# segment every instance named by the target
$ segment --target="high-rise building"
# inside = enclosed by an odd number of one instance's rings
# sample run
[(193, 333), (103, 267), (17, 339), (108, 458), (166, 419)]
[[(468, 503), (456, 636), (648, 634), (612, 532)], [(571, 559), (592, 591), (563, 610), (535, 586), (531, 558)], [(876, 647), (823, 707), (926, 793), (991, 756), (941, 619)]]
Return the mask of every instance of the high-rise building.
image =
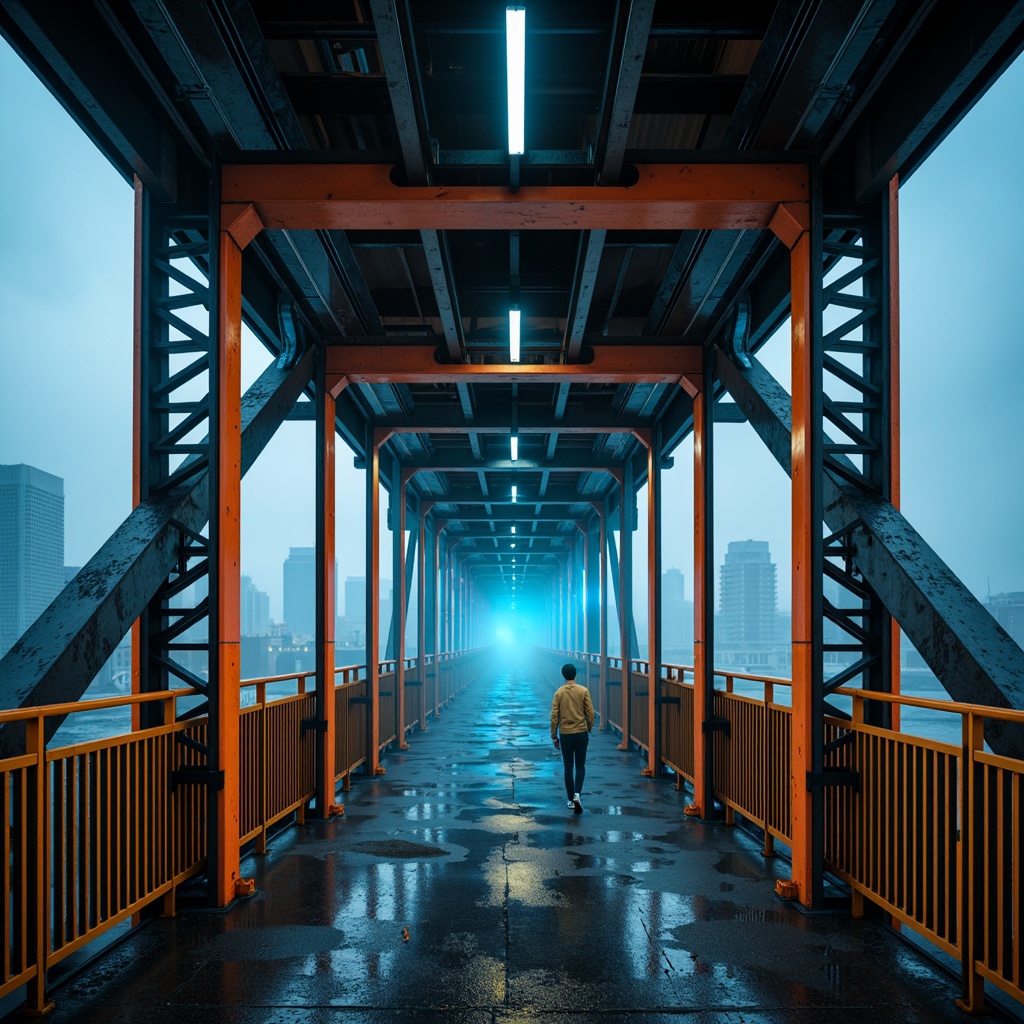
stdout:
[(354, 626), (360, 624), (365, 628), (366, 592), (366, 576), (352, 577), (346, 577), (344, 589), (344, 615), (347, 621)]
[(664, 650), (686, 648), (693, 644), (693, 605), (685, 599), (684, 576), (681, 571), (675, 568), (671, 568), (662, 573), (661, 607), (662, 611), (662, 645)]
[(0, 656), (6, 653), (63, 588), (65, 582), (64, 559), (64, 504), (63, 479), (28, 465), (0, 465)]
[(290, 547), (290, 553), (283, 566), (283, 597), (284, 619), (293, 636), (314, 636), (316, 632), (316, 549), (312, 547)]
[(247, 637), (262, 636), (267, 634), (269, 626), (269, 595), (255, 587), (250, 576), (242, 575), (240, 593), (240, 613), (241, 635)]
[(994, 595), (990, 595), (986, 604), (987, 609), (1006, 631), (1020, 646), (1024, 647), (1024, 592), (1010, 592)]
[(747, 540), (730, 542), (720, 571), (719, 612), (715, 625), (716, 642), (722, 654), (736, 654), (730, 661), (743, 661), (753, 665), (766, 663), (770, 649), (777, 643), (777, 599), (776, 584), (777, 568), (771, 557), (768, 542)]

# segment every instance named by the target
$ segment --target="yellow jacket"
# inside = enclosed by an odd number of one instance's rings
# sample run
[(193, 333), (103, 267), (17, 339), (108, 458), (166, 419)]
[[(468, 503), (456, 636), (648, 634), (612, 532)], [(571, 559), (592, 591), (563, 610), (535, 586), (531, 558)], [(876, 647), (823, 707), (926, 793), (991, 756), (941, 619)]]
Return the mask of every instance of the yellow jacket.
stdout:
[(563, 735), (591, 732), (594, 722), (594, 709), (588, 689), (575, 681), (568, 681), (555, 692), (551, 712), (551, 736), (553, 740), (559, 732)]

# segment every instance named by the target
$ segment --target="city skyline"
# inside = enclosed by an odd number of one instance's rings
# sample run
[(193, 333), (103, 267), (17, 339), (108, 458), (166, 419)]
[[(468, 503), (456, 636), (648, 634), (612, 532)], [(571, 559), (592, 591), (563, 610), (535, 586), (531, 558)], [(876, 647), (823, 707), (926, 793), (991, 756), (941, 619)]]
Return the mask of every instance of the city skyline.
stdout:
[[(909, 520), (976, 596), (1013, 591), (1024, 577), (1024, 494), (1004, 455), (1024, 443), (1024, 408), (1016, 397), (1016, 382), (1024, 378), (1024, 348), (1017, 343), (1016, 289), (1021, 265), (1015, 238), (1024, 227), (1024, 200), (1016, 183), (1024, 156), (1024, 139), (996, 129), (1024, 104), (1024, 63), (1019, 59), (901, 191), (903, 508)], [(0, 327), (9, 371), (0, 383), (0, 462), (36, 464), (64, 478), (69, 523), (65, 560), (84, 565), (131, 510), (131, 372), (132, 192), (8, 47), (0, 42), (0, 109), (11, 144), (0, 157), (0, 217), (5, 241), (0, 254)], [(313, 544), (313, 424), (286, 422), (242, 483), (243, 570), (270, 596), (272, 617), (282, 618), (282, 585), (277, 573), (289, 547)], [(767, 537), (778, 565), (779, 608), (789, 607), (789, 482), (747, 425), (718, 424), (715, 431), (716, 565), (733, 537)], [(340, 578), (364, 574), (364, 474), (342, 446), (338, 465), (338, 565)], [(690, 440), (675, 451), (675, 468), (663, 474), (663, 508), (683, 511), (663, 533), (663, 568), (677, 567), (692, 587)], [(758, 356), (788, 389), (788, 335), (783, 330)], [(254, 379), (270, 358), (248, 334), (243, 345), (244, 385)], [(61, 417), (49, 416), (37, 393), (55, 377), (64, 382)], [(391, 575), (391, 536), (385, 529), (381, 545), (381, 575)], [(633, 551), (646, 552), (643, 513)], [(66, 188), (67, 167), (75, 167), (76, 188)]]

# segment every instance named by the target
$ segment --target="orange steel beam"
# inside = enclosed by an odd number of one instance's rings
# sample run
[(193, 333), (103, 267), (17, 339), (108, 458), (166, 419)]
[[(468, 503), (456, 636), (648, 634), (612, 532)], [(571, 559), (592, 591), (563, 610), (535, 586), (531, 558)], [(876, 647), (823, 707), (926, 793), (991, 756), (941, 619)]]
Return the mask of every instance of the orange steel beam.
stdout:
[(501, 186), (401, 186), (393, 184), (389, 165), (235, 165), (222, 168), (222, 200), (227, 220), (240, 220), (242, 211), (268, 229), (407, 230), (735, 230), (768, 228), (780, 205), (807, 201), (808, 175), (804, 164), (720, 164), (638, 165), (636, 183), (612, 186), (523, 186), (516, 194)]
[(317, 733), (319, 776), (316, 781), (317, 816), (325, 820), (334, 814), (336, 721), (334, 677), (335, 673), (336, 583), (336, 493), (335, 400), (325, 388), (323, 398), (323, 424), (319, 425), (322, 448), (319, 457), (322, 461), (322, 530), (316, 538), (317, 550), (323, 565), (324, 602), (322, 619), (318, 624), (318, 641), (322, 648), (321, 663), (316, 682), (318, 712), (324, 730)]
[(380, 441), (379, 432), (375, 430), (368, 456), (368, 512), (367, 535), (369, 546), (369, 559), (367, 587), (367, 688), (370, 701), (368, 757), (368, 769), (371, 776), (380, 774), (379, 749), (380, 716), (379, 699), (379, 617), (380, 467)]
[(434, 640), (433, 644), (434, 658), (433, 664), (434, 690), (434, 705), (435, 723), (440, 712), (439, 696), (440, 678), (441, 622), (441, 574), (440, 557), (442, 528), (434, 530), (433, 560), (432, 564), (433, 576), (431, 584), (434, 590), (433, 611), (433, 626)]
[(703, 725), (713, 716), (704, 682), (708, 670), (706, 640), (709, 621), (708, 610), (705, 606), (706, 581), (713, 568), (706, 564), (706, 535), (705, 505), (708, 469), (705, 430), (705, 403), (714, 399), (703, 390), (693, 401), (693, 498), (694, 560), (693, 566), (694, 610), (694, 645), (693, 774), (694, 806), (688, 811), (702, 817), (706, 814), (710, 817), (712, 810), (712, 781), (709, 777), (707, 752), (710, 737)]
[(327, 347), (327, 382), (335, 396), (350, 383), (376, 384), (461, 383), (478, 380), (482, 383), (602, 383), (679, 384), (692, 396), (699, 387), (702, 355), (700, 346), (611, 346), (594, 348), (593, 362), (582, 364), (445, 364), (436, 362), (434, 346), (404, 345), (341, 345)]
[(209, 744), (214, 755), (212, 767), (223, 772), (223, 789), (209, 788), (208, 798), (213, 807), (208, 873), (216, 906), (225, 906), (234, 899), (239, 878), (240, 698), (240, 523), (239, 508), (241, 489), (241, 336), (242, 268), (241, 249), (226, 231), (219, 232), (217, 363), (217, 418), (216, 431), (217, 457), (216, 497), (211, 512), (217, 519), (216, 565), (218, 594), (215, 633), (217, 640), (217, 684), (211, 698), (213, 735)]
[(627, 599), (627, 587), (632, 587), (632, 579), (626, 576), (626, 560), (625, 552), (627, 543), (631, 544), (631, 525), (627, 523), (625, 475), (621, 473), (618, 478), (619, 488), (619, 502), (620, 542), (618, 555), (619, 581), (617, 605), (620, 633), (620, 651), (622, 663), (621, 700), (621, 713), (622, 741), (618, 749), (629, 750), (631, 742), (630, 737), (631, 728), (630, 703), (630, 672), (631, 650), (630, 621), (626, 614), (627, 608), (631, 608), (631, 601)]
[[(890, 457), (889, 461), (890, 483), (889, 501), (896, 510), (900, 508), (901, 473), (900, 450), (901, 425), (900, 408), (900, 291), (899, 268), (899, 181), (897, 176), (890, 180), (888, 193), (889, 213), (889, 356), (889, 371)], [(901, 692), (900, 628), (894, 617), (891, 622), (890, 663), (891, 693)], [(900, 727), (900, 705), (895, 703), (891, 705), (891, 727), (897, 731)]]
[(397, 636), (396, 653), (397, 720), (397, 742), (400, 750), (408, 750), (409, 746), (405, 739), (405, 672), (404, 668), (405, 650), (405, 623), (407, 598), (405, 578), (406, 551), (405, 544), (406, 500), (407, 475), (404, 470), (400, 473), (399, 494), (398, 568), (394, 571), (398, 573), (399, 596), (398, 611), (396, 627)]
[(792, 686), (791, 785), (792, 875), (800, 901), (809, 906), (813, 898), (813, 797), (806, 780), (813, 769), (812, 730), (821, 727), (815, 716), (812, 681), (814, 652), (812, 644), (813, 547), (822, 543), (822, 523), (814, 520), (812, 498), (815, 474), (822, 470), (812, 462), (812, 431), (821, 429), (821, 425), (812, 422), (812, 380), (811, 263), (811, 235), (804, 232), (791, 251), (792, 442), (791, 459), (792, 515)]
[(606, 523), (606, 508), (604, 504), (593, 503), (593, 507), (598, 511), (600, 535), (600, 587), (599, 591), (600, 613), (600, 702), (601, 726), (602, 730), (608, 729), (606, 703), (607, 677), (607, 642), (608, 620), (607, 581), (607, 546)]
[(656, 465), (659, 453), (655, 451), (653, 432), (649, 429), (635, 431), (636, 436), (645, 445), (647, 453), (648, 569), (647, 577), (648, 603), (648, 663), (649, 667), (648, 698), (648, 755), (647, 774), (656, 778), (660, 773), (661, 748), (657, 698), (660, 685), (660, 663), (656, 663), (655, 654), (661, 660), (657, 634), (658, 619), (661, 614), (660, 587), (660, 554), (658, 541), (660, 528), (658, 509), (660, 478)]
[[(142, 499), (142, 471), (143, 449), (142, 431), (143, 415), (143, 269), (145, 257), (144, 244), (144, 187), (139, 178), (134, 177), (134, 259), (133, 282), (133, 457), (132, 508), (137, 507)], [(142, 686), (142, 642), (141, 621), (137, 618), (131, 627), (131, 693), (140, 694)], [(137, 731), (141, 726), (141, 705), (133, 704), (131, 710), (132, 731)]]
[(426, 516), (432, 506), (432, 502), (424, 502), (419, 506), (417, 523), (418, 533), (417, 586), (417, 648), (418, 672), (420, 687), (420, 727), (422, 732), (427, 732), (426, 677), (426, 618), (425, 614), (426, 594)]

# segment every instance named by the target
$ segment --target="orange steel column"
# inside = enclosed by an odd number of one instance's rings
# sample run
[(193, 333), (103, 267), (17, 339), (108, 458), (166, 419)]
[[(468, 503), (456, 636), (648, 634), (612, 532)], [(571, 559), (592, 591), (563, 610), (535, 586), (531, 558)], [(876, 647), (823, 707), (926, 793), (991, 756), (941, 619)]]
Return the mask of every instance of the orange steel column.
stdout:
[(646, 429), (633, 431), (647, 449), (647, 513), (648, 571), (647, 575), (648, 625), (648, 753), (645, 775), (655, 777), (660, 774), (661, 744), (658, 696), (660, 687), (661, 628), (660, 575), (661, 552), (660, 537), (660, 478), (657, 462), (656, 432)]
[[(894, 508), (900, 509), (900, 476), (901, 472), (900, 453), (900, 307), (899, 258), (899, 179), (895, 176), (889, 183), (888, 197), (889, 211), (889, 371), (890, 461), (889, 499)], [(900, 628), (894, 618), (891, 623), (890, 669), (891, 693), (898, 694), (901, 690)], [(900, 727), (900, 705), (895, 703), (890, 706), (891, 726), (897, 731)]]
[(407, 469), (400, 472), (399, 493), (399, 511), (397, 528), (399, 533), (399, 563), (396, 569), (399, 589), (398, 600), (398, 613), (395, 619), (396, 637), (396, 678), (398, 715), (397, 726), (397, 742), (400, 750), (406, 750), (410, 748), (405, 739), (405, 673), (404, 669), (405, 651), (405, 629), (407, 596), (405, 578), (406, 551), (405, 542), (406, 502), (406, 484), (411, 475)]
[(239, 509), (241, 485), (241, 248), (227, 231), (219, 232), (217, 348), (214, 357), (216, 423), (211, 426), (211, 462), (215, 469), (211, 507), (212, 586), (215, 612), (210, 630), (217, 646), (210, 656), (216, 658), (215, 684), (210, 687), (210, 768), (223, 773), (223, 787), (209, 786), (208, 875), (212, 900), (218, 906), (226, 906), (235, 896), (239, 879), (240, 691), (240, 520)]
[(595, 505), (599, 515), (600, 545), (600, 588), (599, 593), (600, 611), (600, 709), (602, 730), (608, 730), (607, 683), (607, 644), (608, 624), (607, 575), (608, 571), (607, 562), (606, 503), (599, 506)]
[(335, 756), (336, 728), (334, 680), (335, 672), (336, 586), (336, 495), (335, 400), (321, 375), (318, 380), (317, 395), (317, 439), (318, 443), (317, 484), (318, 511), (316, 544), (319, 560), (318, 574), (317, 625), (316, 726), (317, 730), (316, 785), (317, 818), (327, 819), (342, 809), (335, 802)]
[(423, 732), (427, 730), (426, 610), (426, 516), (433, 504), (425, 502), (420, 504), (418, 511), (418, 546), (419, 556), (417, 564), (417, 591), (418, 595), (417, 610), (418, 614), (417, 631), (417, 642), (420, 688), (420, 727)]
[(713, 805), (713, 781), (711, 777), (711, 734), (705, 730), (705, 724), (712, 718), (711, 689), (707, 684), (708, 675), (714, 667), (708, 664), (710, 618), (707, 604), (713, 567), (707, 564), (707, 532), (713, 525), (706, 520), (707, 499), (710, 486), (710, 439), (707, 435), (710, 422), (705, 403), (712, 400), (706, 388), (693, 398), (693, 501), (694, 556), (693, 571), (694, 611), (694, 638), (693, 775), (694, 803), (685, 809), (686, 813), (696, 816), (711, 816)]
[(367, 531), (368, 557), (366, 594), (367, 608), (366, 641), (367, 693), (370, 703), (370, 713), (368, 717), (369, 738), (367, 750), (369, 775), (382, 774), (379, 758), (380, 719), (379, 696), (379, 621), (380, 459), (381, 431), (373, 430), (370, 436), (367, 466)]
[(442, 573), (440, 561), (441, 547), (441, 536), (443, 525), (438, 524), (434, 534), (433, 578), (434, 598), (433, 605), (434, 619), (433, 623), (434, 641), (433, 675), (434, 683), (434, 708), (435, 722), (440, 712), (440, 664), (441, 642), (441, 622), (442, 612), (441, 605)]
[[(133, 463), (132, 504), (133, 510), (142, 500), (143, 418), (143, 270), (145, 257), (144, 240), (144, 186), (136, 176), (134, 182), (134, 258), (133, 281)], [(142, 650), (142, 632), (140, 619), (136, 619), (131, 628), (131, 687), (133, 695), (141, 692), (142, 682), (141, 656)], [(131, 726), (133, 731), (139, 730), (141, 723), (140, 704), (133, 704), (131, 708)]]
[(814, 475), (822, 470), (813, 461), (812, 432), (821, 428), (813, 420), (812, 390), (816, 386), (812, 368), (811, 267), (811, 233), (804, 231), (791, 250), (792, 440), (792, 695), (791, 784), (792, 875), (800, 901), (809, 907), (813, 903), (815, 802), (806, 780), (814, 768), (812, 730), (819, 727), (813, 696), (813, 660), (819, 652), (813, 650), (813, 587), (814, 547), (822, 544), (822, 525), (813, 515)]
[(624, 475), (619, 475), (620, 488), (619, 519), (620, 526), (619, 561), (619, 583), (617, 599), (620, 633), (620, 650), (622, 662), (621, 711), (622, 741), (618, 749), (628, 750), (630, 746), (631, 720), (630, 711), (630, 700), (631, 624), (629, 612), (632, 604), (627, 598), (627, 588), (631, 586), (631, 573), (627, 575), (627, 544), (631, 544), (631, 537), (626, 538), (632, 527), (626, 512), (626, 488)]

